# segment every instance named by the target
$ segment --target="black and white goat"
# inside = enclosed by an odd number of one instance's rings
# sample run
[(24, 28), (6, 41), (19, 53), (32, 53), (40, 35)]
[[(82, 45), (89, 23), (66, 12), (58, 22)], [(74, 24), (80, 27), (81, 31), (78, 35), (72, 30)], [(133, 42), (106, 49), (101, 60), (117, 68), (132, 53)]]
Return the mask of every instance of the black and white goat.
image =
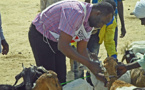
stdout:
[(126, 49), (122, 59), (122, 63), (126, 58), (126, 62), (129, 63), (133, 62), (141, 58), (142, 58), (143, 54), (145, 54), (145, 41), (137, 41), (133, 42), (129, 45), (126, 47), (127, 51)]
[[(47, 70), (43, 67), (39, 66), (39, 67), (31, 65), (31, 67), (27, 68), (26, 69), (22, 63), (23, 70), (21, 71), (23, 72), (21, 72), (17, 75), (15, 77), (16, 80), (14, 85), (13, 86), (18, 90), (32, 90), (33, 84), (43, 73), (47, 72)], [(24, 81), (20, 84), (18, 85), (16, 85), (18, 81), (20, 78), (23, 78)]]

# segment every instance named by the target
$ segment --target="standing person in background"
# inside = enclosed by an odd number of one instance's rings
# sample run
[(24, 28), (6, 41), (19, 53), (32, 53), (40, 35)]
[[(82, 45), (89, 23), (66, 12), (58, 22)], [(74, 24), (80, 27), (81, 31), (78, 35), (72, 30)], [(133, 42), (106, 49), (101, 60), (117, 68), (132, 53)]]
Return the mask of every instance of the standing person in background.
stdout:
[[(42, 66), (48, 70), (52, 70), (56, 72), (58, 76), (59, 81), (62, 83), (66, 81), (66, 56), (88, 67), (93, 74), (97, 76), (101, 69), (98, 63), (91, 61), (90, 60), (88, 56), (87, 49), (87, 44), (91, 34), (93, 26), (94, 27), (99, 28), (111, 21), (112, 18), (114, 13), (112, 5), (106, 2), (99, 3), (95, 5), (90, 4), (85, 2), (75, 1), (67, 0), (69, 1), (60, 1), (46, 8), (43, 12), (39, 13), (33, 21), (30, 27), (29, 35), (29, 39), (32, 50), (35, 58), (36, 64), (38, 66)], [(77, 50), (74, 50), (70, 45), (70, 44), (72, 40), (76, 41), (77, 43)]]
[[(7, 55), (7, 54), (9, 51), (9, 46), (6, 40), (5, 39), (5, 38), (3, 34), (2, 26), (1, 17), (1, 13), (0, 16), (0, 54), (2, 52), (3, 55)], [(1, 46), (2, 44), (2, 48), (1, 50)]]
[[(122, 0), (114, 0), (116, 4), (117, 8), (115, 11), (115, 15), (114, 15), (117, 23), (117, 13), (118, 13), (120, 18), (121, 24), (121, 33), (120, 37), (123, 38), (125, 36), (126, 32), (124, 21), (123, 10), (123, 5)], [(92, 35), (90, 41), (91, 39), (94, 41), (88, 44), (88, 49), (92, 52), (98, 54), (99, 53), (99, 49), (101, 42), (102, 44), (102, 38), (99, 42), (100, 37), (99, 36), (99, 31), (101, 30), (97, 30), (98, 32)], [(117, 52), (117, 45), (118, 31), (118, 27), (116, 27), (115, 32), (114, 38), (116, 50)], [(103, 0), (92, 0), (92, 3), (97, 3)], [(117, 58), (117, 56), (115, 52), (113, 52), (115, 53), (110, 56), (114, 55), (113, 56), (113, 57)], [(89, 2), (90, 4), (90, 0), (85, 0), (85, 2)], [(110, 24), (114, 22), (110, 22), (110, 23), (108, 23), (107, 27), (109, 27), (109, 24)], [(107, 49), (107, 54), (109, 54), (108, 51)], [(112, 30), (112, 27), (111, 28)], [(106, 48), (106, 45), (105, 46)]]
[[(115, 16), (117, 21), (117, 14), (118, 12), (121, 23), (121, 33), (120, 38), (123, 38), (125, 36), (126, 32), (124, 20), (123, 6), (122, 0), (114, 0), (116, 3), (117, 9), (116, 7)], [(93, 5), (94, 4), (102, 1), (104, 0), (92, 0)], [(115, 37), (116, 40), (118, 39), (116, 37), (118, 37), (118, 30), (117, 28), (115, 35), (117, 32), (117, 35)], [(86, 0), (84, 1), (90, 3), (90, 0)], [(117, 45), (117, 41), (116, 41), (116, 45)]]

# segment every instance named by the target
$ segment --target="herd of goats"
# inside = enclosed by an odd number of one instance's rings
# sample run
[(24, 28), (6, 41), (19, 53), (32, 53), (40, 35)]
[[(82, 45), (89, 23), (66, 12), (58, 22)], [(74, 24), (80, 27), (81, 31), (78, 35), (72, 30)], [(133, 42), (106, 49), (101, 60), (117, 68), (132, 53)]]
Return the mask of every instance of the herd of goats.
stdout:
[[(55, 72), (50, 70), (46, 70), (45, 68), (41, 66), (37, 66), (31, 65), (31, 66), (27, 68), (22, 64), (23, 70), (19, 74), (15, 76), (16, 81), (15, 81), (14, 85), (3, 85), (5, 84), (0, 85), (0, 90), (145, 90), (145, 70), (141, 69), (143, 68), (139, 68), (133, 69), (128, 71), (118, 79), (117, 77), (117, 73), (115, 69), (115, 67), (117, 64), (117, 62), (113, 59), (115, 58), (108, 57), (102, 62), (105, 64), (101, 65), (103, 72), (104, 75), (109, 83), (108, 84), (106, 88), (104, 85), (104, 83), (99, 80), (97, 80), (95, 76), (90, 72), (91, 76), (90, 78), (91, 78), (93, 85), (92, 87), (86, 80), (80, 78), (73, 81), (63, 86), (59, 83), (59, 81)], [(143, 58), (143, 54), (145, 53), (145, 41), (138, 41), (134, 42), (129, 45), (127, 50), (126, 50), (122, 59), (122, 63), (126, 58), (126, 62), (128, 63), (135, 62), (133, 61), (140, 59), (138, 58)], [(23, 82), (17, 85), (17, 81), (18, 82), (20, 78), (23, 78)], [(97, 57), (93, 56), (90, 52), (90, 55), (89, 55), (91, 59), (95, 59), (99, 57)], [(78, 68), (78, 73), (79, 71), (79, 66)], [(111, 77), (109, 76), (115, 76), (113, 77), (109, 78)], [(87, 70), (89, 71), (88, 68)]]

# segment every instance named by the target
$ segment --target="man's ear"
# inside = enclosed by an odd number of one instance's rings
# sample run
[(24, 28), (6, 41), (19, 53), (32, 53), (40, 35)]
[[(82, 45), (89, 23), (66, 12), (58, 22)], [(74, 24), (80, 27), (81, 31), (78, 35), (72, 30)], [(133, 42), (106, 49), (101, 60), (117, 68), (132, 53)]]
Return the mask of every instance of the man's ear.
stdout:
[(98, 10), (97, 12), (96, 10), (96, 15), (100, 15), (101, 13), (102, 12)]

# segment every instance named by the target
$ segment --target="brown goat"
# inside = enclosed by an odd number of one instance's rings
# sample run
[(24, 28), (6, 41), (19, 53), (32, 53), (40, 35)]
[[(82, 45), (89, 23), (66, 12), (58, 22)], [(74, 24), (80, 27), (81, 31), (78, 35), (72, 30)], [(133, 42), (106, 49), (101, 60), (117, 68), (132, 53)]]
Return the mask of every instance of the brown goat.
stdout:
[(62, 90), (62, 86), (61, 86), (57, 77), (57, 74), (54, 72), (50, 70), (48, 72), (43, 74), (36, 80), (36, 84), (32, 90)]
[(104, 62), (104, 66), (106, 69), (109, 75), (110, 80), (108, 85), (108, 89), (111, 90), (116, 90), (118, 88), (120, 90), (128, 90), (126, 89), (131, 90), (136, 90), (140, 89), (138, 90), (142, 90), (144, 89), (138, 87), (145, 87), (145, 72), (144, 70), (139, 68), (135, 69), (134, 68), (131, 72), (131, 81), (132, 83), (130, 84), (120, 80), (116, 80), (118, 79), (117, 74), (115, 67), (117, 64), (114, 58), (109, 57), (105, 59)]
[[(135, 89), (137, 87), (133, 86), (133, 85), (120, 80), (116, 80), (112, 83), (112, 86), (110, 87), (110, 90), (116, 90), (117, 88), (120, 88), (119, 90), (126, 90), (126, 89), (131, 90)], [(126, 87), (126, 89), (122, 87)], [(121, 88), (122, 88), (122, 89)]]
[(104, 60), (103, 64), (104, 62), (104, 67), (105, 67), (109, 75), (110, 80), (108, 85), (108, 89), (110, 89), (111, 86), (114, 81), (117, 80), (117, 75), (115, 67), (117, 64), (116, 59), (115, 59), (112, 57), (108, 57)]
[(145, 71), (144, 70), (140, 68), (135, 68), (137, 69), (132, 69), (131, 72), (131, 84), (132, 84), (138, 87), (145, 87)]

